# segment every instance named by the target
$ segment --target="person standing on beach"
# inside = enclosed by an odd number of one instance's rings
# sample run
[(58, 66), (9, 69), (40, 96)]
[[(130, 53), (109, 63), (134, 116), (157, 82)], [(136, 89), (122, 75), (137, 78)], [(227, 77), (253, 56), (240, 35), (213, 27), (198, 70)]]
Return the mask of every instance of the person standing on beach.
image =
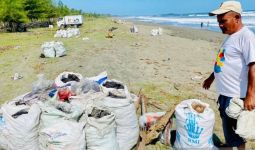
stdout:
[(209, 13), (209, 16), (217, 16), (217, 20), (222, 33), (228, 35), (224, 41), (218, 53), (214, 67), (214, 71), (203, 83), (203, 89), (209, 89), (215, 78), (216, 84), (216, 89), (219, 94), (218, 100), (219, 106), (220, 115), (222, 119), (222, 122), (225, 140), (228, 147), (236, 147), (239, 149), (245, 149), (245, 140), (235, 133), (236, 126), (237, 120), (231, 118), (226, 115), (225, 110), (227, 106), (228, 108), (230, 102), (233, 97), (237, 97), (244, 100), (244, 108), (249, 111), (255, 109), (255, 36), (253, 32), (242, 24), (241, 16), (242, 10), (240, 2), (236, 1), (224, 1), (219, 8)]

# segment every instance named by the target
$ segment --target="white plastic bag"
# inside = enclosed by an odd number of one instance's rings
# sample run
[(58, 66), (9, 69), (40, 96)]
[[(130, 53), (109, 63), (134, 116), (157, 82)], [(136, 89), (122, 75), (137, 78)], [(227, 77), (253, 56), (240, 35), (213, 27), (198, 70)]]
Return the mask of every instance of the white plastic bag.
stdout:
[(166, 112), (151, 112), (147, 113), (143, 114), (145, 115), (140, 116), (139, 120), (139, 124), (141, 128), (145, 128), (149, 129), (152, 125), (156, 123), (156, 121), (162, 117), (164, 115), (165, 115)]
[(108, 78), (107, 75), (107, 72), (105, 71), (101, 73), (96, 76), (87, 78), (90, 80), (96, 81), (98, 84), (102, 85)]
[(243, 111), (244, 107), (243, 100), (236, 98), (232, 98), (229, 105), (226, 109), (225, 111), (228, 116), (234, 119), (237, 119), (242, 111)]
[(235, 133), (244, 138), (244, 139), (253, 140), (255, 139), (255, 112), (254, 110), (252, 111), (242, 111), (239, 116), (237, 120), (237, 130), (236, 128)]

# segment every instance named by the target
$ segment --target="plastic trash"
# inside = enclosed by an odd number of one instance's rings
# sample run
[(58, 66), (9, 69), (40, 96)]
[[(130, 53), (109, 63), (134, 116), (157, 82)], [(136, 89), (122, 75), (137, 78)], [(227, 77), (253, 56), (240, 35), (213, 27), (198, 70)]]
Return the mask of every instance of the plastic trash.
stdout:
[(47, 81), (44, 75), (45, 74), (39, 74), (37, 75), (38, 79), (38, 80), (33, 83), (32, 84), (32, 94), (34, 94), (40, 91), (43, 91), (49, 89), (51, 86), (52, 88), (53, 82), (54, 81), (48, 80)]
[(96, 81), (97, 83), (101, 85), (106, 81), (108, 77), (107, 76), (107, 72), (105, 71), (96, 76), (88, 78), (90, 80)]

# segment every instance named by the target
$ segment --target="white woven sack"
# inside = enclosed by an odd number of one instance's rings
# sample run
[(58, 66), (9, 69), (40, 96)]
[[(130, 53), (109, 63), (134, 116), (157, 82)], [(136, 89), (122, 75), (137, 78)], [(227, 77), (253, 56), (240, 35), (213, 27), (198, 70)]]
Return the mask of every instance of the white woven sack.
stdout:
[(40, 149), (43, 150), (85, 150), (86, 148), (85, 135), (85, 131), (84, 129), (85, 123), (80, 123), (72, 121), (67, 120), (63, 120), (59, 122), (40, 131)]
[(55, 42), (54, 45), (54, 49), (56, 53), (56, 57), (60, 57), (65, 55), (66, 48), (65, 50), (64, 45), (62, 42)]
[[(80, 107), (64, 102), (58, 102), (60, 101), (52, 102), (48, 101), (44, 103), (40, 102), (38, 102), (38, 103), (42, 111), (42, 113), (40, 119), (40, 129), (43, 129), (53, 125), (54, 124), (58, 123), (60, 121), (64, 120), (68, 120), (77, 121), (83, 112), (83, 111)], [(61, 108), (61, 110), (57, 109), (60, 108)]]
[(87, 150), (119, 150), (119, 147), (117, 142), (116, 131), (115, 116), (113, 113), (109, 113), (111, 114), (100, 118), (88, 117), (87, 114), (91, 114), (89, 113), (91, 112), (93, 107), (88, 108), (88, 110), (86, 114), (87, 117), (87, 124), (85, 128), (86, 138), (87, 146)]
[[(137, 142), (139, 135), (139, 131), (138, 120), (136, 114), (136, 110), (133, 102), (129, 92), (127, 88), (128, 87), (124, 85), (124, 89), (120, 89), (108, 88), (104, 87), (102, 88), (105, 94), (106, 93), (110, 93), (115, 94), (123, 98), (114, 98), (109, 96), (104, 98), (104, 99), (100, 105), (107, 108), (111, 111), (116, 115), (117, 133), (118, 143), (121, 150), (130, 150)], [(119, 81), (115, 80), (112, 81), (123, 84)]]
[(42, 49), (42, 55), (43, 53), (45, 57), (47, 57), (51, 58), (55, 57), (55, 53), (56, 53), (54, 48), (52, 47), (46, 47)]
[[(2, 111), (3, 117), (5, 121), (5, 131), (4, 133), (8, 140), (7, 141), (8, 149), (10, 149), (15, 150), (13, 149), (26, 150), (31, 149), (35, 150), (39, 149), (38, 144), (38, 136), (39, 120), (41, 112), (40, 107), (36, 104), (34, 104), (30, 107), (22, 105), (17, 106), (15, 105), (15, 101), (10, 101), (12, 102), (7, 103), (2, 106)], [(27, 114), (23, 114), (15, 118), (12, 115), (20, 111), (21, 110), (25, 110), (29, 112)]]
[[(202, 101), (195, 99), (188, 99), (190, 100), (185, 100), (176, 106), (175, 112), (176, 122), (176, 140), (173, 146), (177, 149), (213, 149), (214, 147), (212, 140), (213, 130), (215, 120), (215, 116), (213, 111), (209, 106), (208, 104), (202, 102)], [(203, 105), (206, 106), (203, 112), (199, 113), (193, 109), (191, 103), (195, 102)]]

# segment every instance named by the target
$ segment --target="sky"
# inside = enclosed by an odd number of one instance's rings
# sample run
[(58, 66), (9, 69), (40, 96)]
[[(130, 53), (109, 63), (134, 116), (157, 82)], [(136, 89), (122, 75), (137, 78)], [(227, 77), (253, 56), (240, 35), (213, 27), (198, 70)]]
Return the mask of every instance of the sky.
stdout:
[[(80, 9), (84, 12), (104, 14), (108, 14), (120, 16), (130, 16), (151, 15), (156, 15), (173, 13), (177, 14), (192, 13), (196, 13), (209, 12), (212, 10), (217, 8), (224, 0), (60, 0), (70, 8)], [(240, 0), (241, 4), (242, 4), (243, 10), (255, 10), (255, 0)]]

